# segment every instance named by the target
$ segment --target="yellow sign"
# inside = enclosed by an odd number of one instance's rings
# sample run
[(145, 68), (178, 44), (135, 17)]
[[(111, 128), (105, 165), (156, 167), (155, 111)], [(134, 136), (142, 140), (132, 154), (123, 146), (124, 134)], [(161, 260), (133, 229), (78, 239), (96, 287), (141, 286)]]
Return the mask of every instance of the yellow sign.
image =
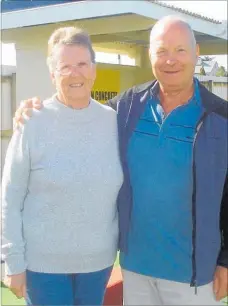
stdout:
[(104, 104), (107, 100), (111, 99), (117, 95), (120, 91), (120, 71), (116, 70), (104, 69), (97, 69), (97, 77), (93, 87), (92, 93), (91, 94), (93, 99), (94, 99)]

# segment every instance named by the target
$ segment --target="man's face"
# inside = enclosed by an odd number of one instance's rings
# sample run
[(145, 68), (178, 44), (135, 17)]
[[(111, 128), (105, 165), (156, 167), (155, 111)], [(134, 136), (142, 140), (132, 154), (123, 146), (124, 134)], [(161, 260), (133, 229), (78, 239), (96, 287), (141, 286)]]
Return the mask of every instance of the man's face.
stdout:
[(54, 84), (56, 88), (60, 99), (66, 100), (82, 100), (90, 98), (91, 92), (96, 76), (96, 69), (95, 65), (91, 61), (91, 57), (90, 53), (88, 49), (82, 46), (72, 45), (62, 45), (57, 47), (55, 51), (54, 56), (55, 68), (51, 76)]
[(179, 89), (184, 87), (191, 82), (193, 77), (198, 55), (198, 47), (199, 46), (195, 47), (188, 29), (184, 27), (178, 23), (175, 24), (165, 25), (157, 30), (155, 34), (152, 39), (150, 49), (150, 56), (152, 67), (153, 73), (156, 78), (163, 87), (169, 89)]

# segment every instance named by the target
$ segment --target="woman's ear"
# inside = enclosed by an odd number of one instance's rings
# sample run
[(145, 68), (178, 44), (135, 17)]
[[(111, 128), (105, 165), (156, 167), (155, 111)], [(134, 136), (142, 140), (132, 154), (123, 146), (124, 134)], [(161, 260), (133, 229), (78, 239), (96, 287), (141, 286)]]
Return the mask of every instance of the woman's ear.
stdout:
[(50, 72), (50, 75), (52, 83), (55, 87), (56, 84), (56, 81), (54, 72)]

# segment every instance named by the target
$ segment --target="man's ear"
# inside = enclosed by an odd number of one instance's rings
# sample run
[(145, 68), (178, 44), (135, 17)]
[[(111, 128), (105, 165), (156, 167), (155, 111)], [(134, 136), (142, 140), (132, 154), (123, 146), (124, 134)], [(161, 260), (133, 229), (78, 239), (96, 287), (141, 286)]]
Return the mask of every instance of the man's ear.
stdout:
[(148, 51), (149, 59), (151, 63), (151, 48), (149, 48)]
[(200, 49), (199, 44), (196, 44), (196, 53), (197, 59), (199, 57), (200, 53)]

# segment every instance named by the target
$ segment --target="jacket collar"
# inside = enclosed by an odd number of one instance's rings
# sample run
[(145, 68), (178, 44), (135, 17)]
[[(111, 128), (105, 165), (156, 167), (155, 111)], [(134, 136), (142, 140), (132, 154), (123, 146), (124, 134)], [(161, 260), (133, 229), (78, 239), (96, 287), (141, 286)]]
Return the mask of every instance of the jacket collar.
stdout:
[[(215, 95), (211, 92), (196, 79), (195, 79), (198, 83), (200, 95), (202, 103), (202, 107), (204, 108), (207, 113), (214, 112), (223, 117), (228, 118), (228, 102)], [(157, 92), (158, 88), (156, 85), (157, 85), (157, 80), (155, 80), (139, 85), (135, 86), (134, 91), (135, 94), (140, 94), (141, 97), (140, 100), (141, 103), (144, 104), (149, 95), (153, 95)]]

